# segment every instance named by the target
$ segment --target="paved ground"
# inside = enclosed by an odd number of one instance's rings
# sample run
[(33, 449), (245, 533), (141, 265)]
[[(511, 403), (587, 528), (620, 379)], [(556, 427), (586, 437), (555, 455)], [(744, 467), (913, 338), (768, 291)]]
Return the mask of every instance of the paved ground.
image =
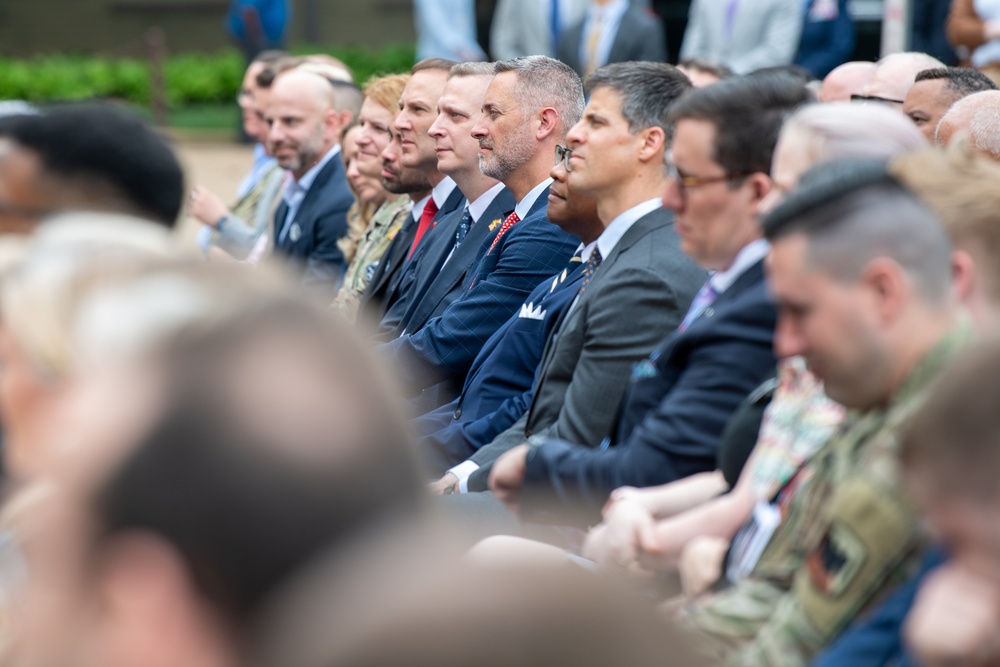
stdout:
[[(237, 186), (250, 167), (252, 160), (252, 147), (235, 143), (212, 141), (178, 140), (175, 145), (185, 170), (187, 189), (197, 184), (208, 188), (230, 203), (234, 198)], [(201, 226), (199, 222), (185, 216), (179, 226), (179, 234), (184, 241), (193, 244), (195, 235)]]

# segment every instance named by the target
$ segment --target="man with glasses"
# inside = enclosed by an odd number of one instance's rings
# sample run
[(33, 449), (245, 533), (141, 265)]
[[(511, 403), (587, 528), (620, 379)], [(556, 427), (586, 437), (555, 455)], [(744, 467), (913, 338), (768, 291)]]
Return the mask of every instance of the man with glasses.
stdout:
[(518, 421), (445, 475), (461, 491), (485, 491), (489, 467), (500, 455), (534, 437), (550, 437), (596, 446), (609, 432), (633, 367), (663, 339), (678, 327), (706, 273), (683, 255), (670, 213), (663, 209), (660, 197), (667, 181), (663, 161), (668, 139), (668, 115), (675, 102), (692, 87), (686, 76), (671, 65), (648, 62), (631, 62), (603, 66), (586, 80), (590, 98), (582, 119), (566, 135), (567, 148), (558, 145), (556, 154), (568, 172), (567, 185), (594, 198), (602, 227), (598, 236), (583, 239), (584, 274), (575, 298), (550, 335), (534, 380), (533, 395)]
[(901, 112), (909, 89), (914, 85), (916, 75), (923, 70), (946, 67), (943, 63), (925, 53), (907, 52), (888, 55), (877, 61), (875, 67), (860, 94), (851, 95), (851, 100), (856, 102), (885, 104)]
[(709, 87), (692, 91), (675, 104), (669, 119), (675, 123), (670, 169), (672, 175), (663, 193), (663, 204), (672, 209), (683, 252), (713, 274), (699, 291), (680, 326), (636, 366), (608, 441), (610, 448), (547, 438), (531, 438), (495, 461), (489, 481), (490, 488), (502, 501), (531, 518), (550, 510), (562, 522), (591, 524), (613, 489), (624, 486), (651, 487), (715, 468), (719, 438), (729, 418), (740, 404), (774, 369), (773, 341), (776, 313), (765, 284), (763, 262), (769, 246), (763, 239), (756, 208), (773, 187), (768, 172), (778, 134), (787, 112), (811, 99), (803, 85), (782, 72), (729, 79)]

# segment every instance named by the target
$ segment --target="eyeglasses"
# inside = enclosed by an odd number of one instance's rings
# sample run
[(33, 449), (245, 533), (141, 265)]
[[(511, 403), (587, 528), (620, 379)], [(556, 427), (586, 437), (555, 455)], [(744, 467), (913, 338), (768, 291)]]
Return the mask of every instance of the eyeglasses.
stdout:
[(573, 150), (556, 144), (555, 151), (555, 158), (554, 165), (557, 165), (562, 162), (567, 172), (571, 172), (570, 160)]
[(900, 100), (875, 96), (870, 96), (855, 94), (850, 96), (850, 102), (862, 102), (860, 103), (873, 102), (883, 104), (896, 104), (900, 105), (904, 104), (904, 100)]
[(682, 194), (690, 189), (721, 182), (728, 182), (734, 185), (739, 181), (749, 176), (755, 172), (730, 173), (714, 176), (703, 177), (682, 175), (677, 168), (672, 162), (668, 161), (667, 165), (668, 178), (676, 181)]
[(253, 102), (255, 98), (253, 91), (249, 89), (245, 88), (241, 88), (237, 93), (236, 100), (238, 104), (249, 104)]

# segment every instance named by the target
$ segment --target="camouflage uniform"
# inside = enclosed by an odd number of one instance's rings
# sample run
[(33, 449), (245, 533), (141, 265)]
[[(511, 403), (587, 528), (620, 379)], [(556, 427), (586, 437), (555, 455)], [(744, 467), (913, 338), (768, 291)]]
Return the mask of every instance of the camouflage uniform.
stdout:
[(343, 285), (331, 306), (352, 321), (356, 318), (359, 301), (379, 262), (410, 212), (410, 198), (405, 194), (394, 199), (386, 201), (374, 214), (367, 228), (359, 240), (354, 256), (346, 271)]
[(803, 666), (856, 616), (884, 592), (916, 571), (924, 543), (918, 520), (903, 491), (897, 454), (900, 428), (922, 403), (931, 380), (971, 336), (969, 324), (964, 321), (933, 348), (912, 372), (886, 408), (849, 414), (843, 425), (778, 494), (775, 501), (783, 517), (750, 575), (727, 589), (698, 598), (683, 611), (684, 623), (704, 638), (711, 651), (731, 665), (779, 666)]

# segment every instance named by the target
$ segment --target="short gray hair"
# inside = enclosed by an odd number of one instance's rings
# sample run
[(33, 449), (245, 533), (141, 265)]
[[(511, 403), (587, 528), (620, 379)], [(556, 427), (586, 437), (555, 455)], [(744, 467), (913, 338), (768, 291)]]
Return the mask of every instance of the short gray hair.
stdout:
[(810, 104), (799, 109), (790, 116), (782, 130), (782, 136), (791, 131), (798, 131), (804, 135), (806, 146), (814, 163), (844, 157), (861, 157), (888, 158), (925, 147), (927, 142), (913, 122), (897, 111), (880, 105), (860, 105), (847, 102), (834, 102), (823, 104)]
[(517, 77), (517, 95), (521, 102), (521, 108), (527, 114), (533, 114), (546, 107), (555, 109), (563, 126), (563, 135), (580, 120), (585, 106), (582, 82), (574, 70), (560, 61), (546, 56), (535, 55), (495, 62), (494, 73), (514, 72)]
[(494, 63), (490, 62), (479, 62), (473, 61), (469, 62), (458, 63), (450, 68), (449, 73), (449, 78), (473, 76), (492, 76), (494, 73)]

